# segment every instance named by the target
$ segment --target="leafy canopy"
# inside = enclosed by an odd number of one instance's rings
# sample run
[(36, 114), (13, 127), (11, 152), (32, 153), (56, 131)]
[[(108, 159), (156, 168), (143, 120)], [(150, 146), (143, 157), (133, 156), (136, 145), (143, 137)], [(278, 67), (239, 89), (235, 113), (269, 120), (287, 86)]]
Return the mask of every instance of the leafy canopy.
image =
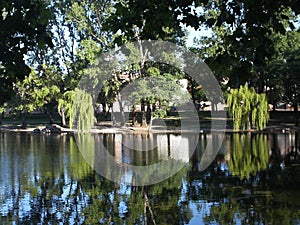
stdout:
[(1, 93), (0, 98), (0, 104), (1, 104), (8, 99), (13, 96), (13, 85), (18, 79), (22, 79), (29, 74), (31, 70), (25, 63), (24, 56), (36, 46), (41, 48), (46, 45), (53, 46), (48, 32), (47, 27), (51, 14), (47, 8), (47, 4), (43, 1), (33, 0), (22, 1), (16, 0), (2, 0), (0, 3), (0, 31), (0, 82), (1, 84), (0, 89)]

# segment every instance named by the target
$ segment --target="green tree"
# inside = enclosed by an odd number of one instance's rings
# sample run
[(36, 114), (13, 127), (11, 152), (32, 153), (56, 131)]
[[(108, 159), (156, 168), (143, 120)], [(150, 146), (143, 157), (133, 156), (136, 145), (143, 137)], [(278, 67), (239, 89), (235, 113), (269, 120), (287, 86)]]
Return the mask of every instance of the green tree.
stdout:
[(264, 93), (258, 95), (253, 87), (249, 88), (248, 89), (248, 85), (240, 86), (240, 89), (231, 89), (227, 100), (228, 110), (233, 120), (233, 126), (235, 130), (241, 129), (250, 129), (254, 127), (259, 130), (265, 129), (268, 119), (269, 119), (268, 104), (266, 96)]
[(199, 21), (207, 27), (212, 29), (213, 33), (212, 37), (205, 38), (201, 43), (204, 48), (202, 55), (205, 57), (208, 64), (221, 80), (224, 77), (230, 77), (229, 84), (232, 87), (237, 88), (247, 82), (251, 82), (253, 86), (256, 86), (259, 93), (263, 92), (265, 83), (266, 67), (268, 62), (275, 53), (275, 43), (273, 37), (279, 33), (283, 34), (294, 27), (293, 23), (296, 15), (300, 12), (297, 0), (289, 1), (280, 0), (276, 1), (240, 1), (236, 0), (230, 1), (221, 1), (209, 0), (203, 2), (202, 6), (203, 12), (199, 14)]
[(84, 91), (76, 88), (74, 91), (69, 91), (65, 92), (63, 96), (59, 99), (58, 106), (58, 110), (61, 115), (63, 119), (64, 124), (66, 124), (66, 118), (68, 118), (69, 124), (70, 129), (77, 129), (78, 132), (89, 132), (94, 125), (95, 121), (94, 112), (94, 108), (92, 103), (92, 99), (90, 95)]
[(115, 41), (118, 45), (121, 45), (128, 42), (146, 40), (156, 40), (161, 39), (165, 41), (180, 42), (184, 34), (180, 25), (179, 17), (181, 13), (179, 7), (188, 7), (192, 2), (187, 3), (183, 2), (175, 2), (170, 0), (158, 1), (153, 0), (144, 2), (130, 0), (126, 2), (119, 0), (114, 4), (115, 11), (109, 17), (106, 24), (105, 29), (111, 30), (114, 33), (119, 33), (119, 34)]
[[(97, 59), (101, 52), (108, 48), (109, 40), (113, 35), (109, 32), (103, 31), (102, 26), (107, 15), (111, 9), (111, 1), (73, 1), (67, 0), (65, 1), (54, 1), (48, 6), (49, 11), (53, 16), (49, 23), (48, 28), (51, 32), (52, 40), (55, 45), (53, 48), (42, 49), (33, 48), (29, 55), (27, 61), (32, 65), (41, 73), (45, 73), (42, 65), (46, 64), (48, 67), (53, 69), (53, 74), (59, 81), (60, 94), (56, 97), (56, 104), (59, 103), (58, 111), (61, 116), (61, 122), (64, 127), (66, 124), (66, 119), (71, 116), (72, 95), (74, 98), (75, 89), (78, 85), (81, 78), (84, 77), (96, 83), (91, 83), (91, 88), (95, 89), (97, 85), (97, 76), (99, 72), (99, 67), (92, 72), (91, 68), (85, 69), (89, 65), (94, 65), (97, 61)], [(98, 96), (92, 96), (93, 104)]]
[[(179, 8), (184, 5), (187, 7), (184, 2), (177, 5), (172, 1), (167, 0), (162, 2), (152, 1), (143, 2), (139, 1), (129, 1), (125, 3), (122, 1), (116, 1), (114, 6), (115, 10), (108, 18), (104, 28), (117, 34), (113, 42), (118, 45), (129, 44), (131, 41), (137, 43), (137, 47), (129, 46), (130, 56), (134, 62), (139, 62), (131, 65), (125, 65), (125, 70), (128, 75), (130, 75), (130, 81), (131, 83), (134, 79), (154, 75), (148, 71), (152, 71), (156, 68), (160, 77), (157, 81), (167, 80), (174, 80), (178, 78), (179, 73), (172, 68), (158, 63), (146, 62), (146, 58), (149, 51), (142, 43), (143, 40), (160, 40), (178, 43), (183, 43), (184, 33), (180, 24), (179, 15), (181, 14)], [(145, 95), (147, 91), (142, 89), (140, 85), (139, 89), (140, 93), (132, 93), (130, 97), (135, 96), (135, 100), (133, 105), (139, 104), (141, 105), (142, 115), (142, 126), (147, 126), (146, 117), (146, 107), (149, 111), (154, 104), (160, 97), (154, 98), (153, 93), (150, 98), (149, 95)], [(136, 116), (135, 107), (133, 106), (133, 123), (136, 124)], [(161, 57), (175, 57), (166, 54)], [(164, 113), (165, 109), (161, 110), (157, 110), (157, 112)], [(168, 76), (170, 75), (174, 77), (170, 79), (170, 77), (162, 78), (164, 76)], [(120, 88), (124, 87), (123, 84)]]
[[(106, 81), (107, 77), (107, 73), (114, 74), (113, 68), (110, 72), (104, 70), (99, 59), (103, 53), (107, 52), (113, 45), (113, 41), (116, 35), (110, 30), (105, 30), (103, 25), (107, 22), (107, 17), (112, 14), (113, 9), (114, 10), (112, 1), (99, 1), (85, 0), (83, 1), (72, 1), (68, 9), (66, 9), (66, 18), (74, 27), (77, 39), (77, 56), (79, 61), (86, 62), (85, 68), (77, 69), (77, 80), (89, 90), (85, 90), (92, 95), (92, 103), (95, 107), (97, 101), (101, 103), (105, 107), (102, 107), (106, 110), (106, 105), (110, 105), (111, 101), (114, 96), (112, 89), (116, 89), (117, 85), (113, 86), (114, 82)], [(98, 90), (99, 86), (103, 87), (102, 90)], [(111, 83), (111, 87), (106, 86)], [(100, 76), (104, 74), (104, 77)]]
[(276, 49), (277, 50), (272, 59), (269, 63), (268, 66), (269, 73), (266, 85), (267, 87), (267, 94), (269, 98), (273, 104), (274, 110), (276, 107), (276, 103), (280, 101), (285, 102), (290, 104), (294, 107), (295, 113), (295, 122), (298, 126), (298, 105), (300, 101), (300, 96), (299, 89), (300, 81), (299, 77), (300, 71), (299, 72), (300, 39), (300, 30), (295, 31), (290, 31), (283, 35), (278, 35), (273, 38), (277, 40)]
[(286, 74), (285, 79), (287, 79), (287, 81), (285, 84), (285, 90), (284, 94), (286, 98), (286, 100), (291, 102), (295, 112), (295, 123), (297, 127), (299, 124), (299, 114), (298, 110), (300, 99), (300, 89), (299, 91), (300, 83), (299, 75), (300, 73), (300, 48), (288, 54), (286, 58), (287, 67), (285, 73), (283, 70), (283, 74)]
[(36, 46), (42, 48), (46, 45), (53, 47), (52, 41), (50, 37), (48, 27), (47, 27), (51, 14), (47, 8), (48, 4), (44, 1), (31, 0), (27, 1), (9, 0), (3, 0), (0, 4), (0, 9), (1, 13), (0, 20), (0, 27), (1, 31), (0, 36), (0, 79), (1, 85), (0, 89), (1, 93), (0, 100), (0, 104), (2, 104), (14, 95), (13, 84), (29, 75), (31, 69), (26, 65), (24, 56)]
[[(151, 67), (147, 69), (147, 74), (149, 74), (146, 79), (138, 79), (133, 81), (127, 89), (125, 86), (125, 95), (128, 96), (127, 99), (133, 108), (140, 103), (142, 107), (142, 121), (141, 126), (144, 127), (148, 126), (146, 115), (148, 112), (148, 119), (150, 123), (149, 129), (151, 129), (153, 119), (158, 118), (162, 118), (166, 116), (171, 104), (176, 107), (180, 106), (185, 103), (189, 100), (189, 96), (187, 90), (183, 90), (183, 88), (177, 83), (174, 75), (169, 73), (161, 74), (161, 71), (156, 67)], [(133, 125), (137, 125), (135, 121), (133, 117)], [(147, 106), (147, 111), (146, 113), (145, 106)]]
[(27, 125), (27, 121), (26, 119), (27, 113), (31, 112), (37, 109), (42, 108), (46, 105), (51, 103), (55, 99), (59, 92), (59, 88), (56, 84), (52, 78), (45, 75), (40, 77), (36, 71), (32, 70), (30, 74), (22, 81), (18, 81), (15, 86), (14, 90), (15, 90), (16, 94), (15, 98), (10, 102), (11, 106), (22, 113), (22, 125), (25, 129)]
[(81, 133), (89, 132), (91, 128), (93, 128), (95, 122), (94, 109), (92, 102), (92, 98), (90, 94), (82, 90), (76, 88), (75, 90), (65, 92), (58, 102), (58, 110), (61, 115), (63, 120), (63, 124), (66, 125), (66, 118), (68, 118), (69, 124), (70, 129), (77, 129), (78, 132)]

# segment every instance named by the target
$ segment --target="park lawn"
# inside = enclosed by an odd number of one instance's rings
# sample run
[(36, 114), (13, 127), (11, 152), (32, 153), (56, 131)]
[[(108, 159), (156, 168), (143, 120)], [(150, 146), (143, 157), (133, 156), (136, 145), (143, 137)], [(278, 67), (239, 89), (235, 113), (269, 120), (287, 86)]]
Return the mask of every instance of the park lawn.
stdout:
[[(285, 125), (290, 126), (295, 126), (295, 113), (292, 111), (270, 111), (270, 119), (267, 126)], [(27, 115), (27, 121), (28, 127), (32, 127), (36, 126), (49, 124), (50, 118), (48, 114), (40, 113), (33, 113)], [(227, 119), (227, 127), (232, 127), (232, 120), (227, 112), (227, 118), (212, 118), (210, 111), (199, 111), (198, 116), (199, 114), (199, 120), (200, 126), (206, 128), (210, 128), (211, 120), (214, 119)], [(21, 116), (16, 116), (15, 118), (11, 115), (5, 114), (4, 118), (0, 118), (1, 126), (9, 126), (13, 125), (18, 126), (22, 124), (22, 120)], [(176, 127), (180, 128), (180, 117), (176, 114), (170, 114), (165, 118), (162, 119), (168, 127)], [(60, 116), (56, 113), (53, 118), (54, 123), (60, 124)], [(110, 114), (105, 118), (102, 116), (98, 118), (98, 123), (102, 121), (110, 121)], [(130, 125), (130, 115), (128, 123)], [(155, 120), (154, 123), (155, 126)]]
[[(35, 126), (49, 124), (50, 120), (49, 114), (39, 113), (34, 113), (30, 114), (27, 114), (27, 123), (28, 127), (33, 127)], [(5, 115), (3, 119), (2, 117), (0, 120), (2, 126), (7, 126), (16, 125), (14, 126), (22, 125), (22, 120), (21, 116), (15, 116), (15, 117), (11, 115)], [(54, 123), (60, 124), (60, 116), (57, 114), (55, 114), (53, 118)]]

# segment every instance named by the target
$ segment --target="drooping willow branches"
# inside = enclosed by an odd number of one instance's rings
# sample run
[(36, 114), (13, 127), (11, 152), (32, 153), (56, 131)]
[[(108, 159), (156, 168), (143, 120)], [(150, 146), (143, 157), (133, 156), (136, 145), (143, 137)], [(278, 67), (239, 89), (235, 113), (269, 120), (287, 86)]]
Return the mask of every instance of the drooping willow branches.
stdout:
[(232, 89), (228, 95), (227, 104), (229, 112), (233, 120), (233, 126), (235, 130), (244, 129), (242, 130), (254, 128), (260, 130), (265, 128), (269, 119), (268, 104), (266, 95), (263, 93), (258, 95), (253, 87), (249, 88), (247, 84), (237, 89)]

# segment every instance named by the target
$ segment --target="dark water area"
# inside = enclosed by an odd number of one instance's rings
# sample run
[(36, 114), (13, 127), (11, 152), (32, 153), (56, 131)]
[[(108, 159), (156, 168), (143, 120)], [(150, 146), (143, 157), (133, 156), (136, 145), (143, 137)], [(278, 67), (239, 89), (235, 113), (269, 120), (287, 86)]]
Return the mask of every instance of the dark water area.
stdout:
[[(145, 186), (130, 186), (132, 177), (121, 175), (119, 182), (115, 183), (98, 174), (94, 169), (100, 161), (92, 146), (86, 145), (91, 158), (87, 162), (84, 158), (85, 152), (80, 151), (73, 135), (52, 135), (0, 132), (0, 224), (194, 224), (300, 224), (300, 192), (299, 133), (243, 134), (226, 133), (224, 139), (216, 157), (212, 155), (213, 161), (205, 170), (201, 170), (205, 146), (209, 143), (214, 143), (217, 134), (209, 133), (193, 134), (193, 137), (170, 134), (104, 134), (94, 135), (94, 139), (100, 140), (117, 162), (138, 165), (149, 165), (163, 160), (172, 159), (185, 164), (179, 171), (165, 181)], [(197, 138), (198, 144), (190, 159), (189, 155), (189, 138)], [(132, 150), (146, 143), (154, 150), (142, 152)], [(131, 148), (121, 143), (132, 143)], [(130, 174), (130, 170), (123, 173)]]

